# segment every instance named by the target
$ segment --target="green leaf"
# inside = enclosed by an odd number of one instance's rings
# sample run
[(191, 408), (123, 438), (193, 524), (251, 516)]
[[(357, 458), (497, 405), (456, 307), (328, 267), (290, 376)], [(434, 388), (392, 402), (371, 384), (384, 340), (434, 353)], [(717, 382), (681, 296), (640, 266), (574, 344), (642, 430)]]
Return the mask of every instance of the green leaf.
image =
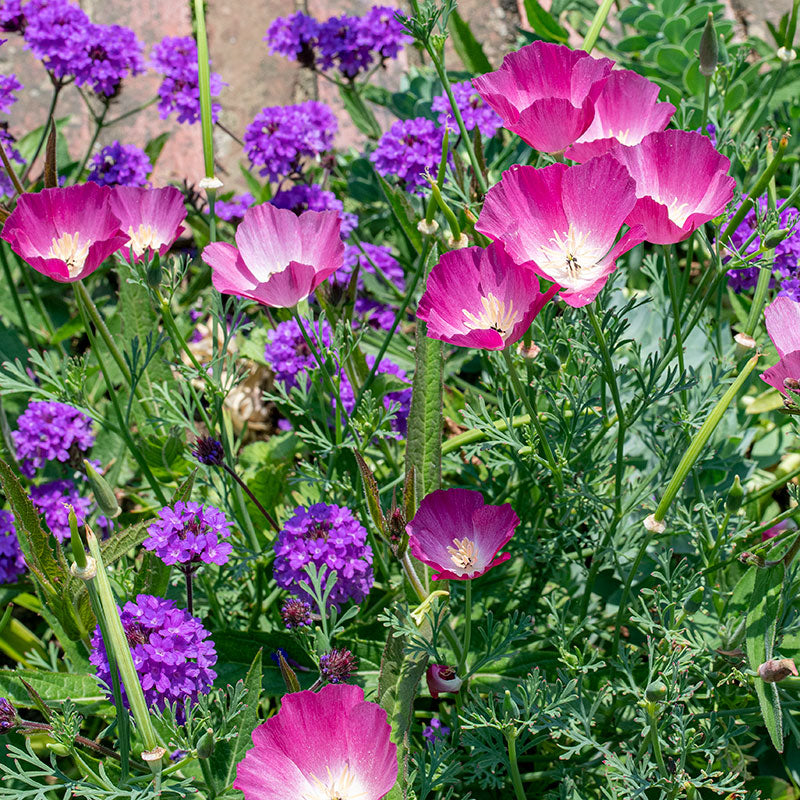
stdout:
[(18, 670), (12, 671), (0, 670), (0, 695), (8, 698), (13, 705), (22, 708), (32, 708), (36, 706), (19, 678), (24, 678), (43, 700), (61, 703), (68, 698), (79, 705), (102, 703), (106, 701), (105, 694), (100, 690), (95, 676), (91, 674), (56, 672), (47, 672), (39, 670)]
[(411, 405), (408, 420), (408, 431), (406, 457), (406, 464), (414, 468), (416, 476), (416, 496), (421, 498), (440, 487), (441, 480), (443, 375), (443, 362), (441, 341), (427, 338), (427, 324), (419, 320), (416, 331), (415, 366)]
[(144, 150), (150, 160), (152, 167), (155, 167), (166, 143), (170, 137), (171, 134), (167, 131), (156, 136), (148, 141), (144, 148)]
[(635, 27), (640, 31), (647, 33), (660, 33), (665, 23), (664, 17), (657, 12), (651, 11), (638, 17), (635, 23)]
[(537, 0), (524, 0), (524, 5), (528, 23), (535, 33), (543, 39), (550, 42), (564, 44), (568, 42), (569, 37), (568, 33), (549, 12), (544, 9)]
[(666, 38), (673, 44), (678, 44), (682, 42), (689, 28), (689, 22), (685, 17), (679, 16), (668, 20), (665, 24), (663, 31)]
[(492, 71), (492, 67), (480, 43), (474, 35), (468, 23), (454, 9), (449, 18), (448, 25), (453, 45), (462, 62), (467, 70), (472, 73), (481, 74)]
[(238, 728), (237, 735), (231, 740), (218, 743), (212, 758), (212, 774), (224, 777), (224, 787), (231, 785), (235, 776), (236, 766), (244, 757), (247, 751), (252, 745), (251, 735), (258, 723), (258, 709), (262, 686), (262, 650), (259, 649), (252, 662), (243, 683), (247, 691), (246, 700), (247, 704), (245, 710), (238, 716)]
[(422, 237), (417, 228), (417, 222), (415, 213), (404, 193), (394, 188), (387, 183), (384, 178), (376, 173), (376, 176), (395, 217), (399, 223), (411, 246), (420, 254), (422, 247)]
[[(749, 668), (756, 671), (760, 665), (772, 657), (778, 618), (780, 611), (782, 589), (785, 571), (783, 564), (766, 569), (757, 569), (747, 614), (746, 633), (746, 650)], [(766, 683), (757, 676), (754, 680), (763, 719), (773, 744), (778, 752), (783, 752), (783, 737), (782, 714), (777, 685)]]
[(674, 75), (681, 76), (689, 61), (689, 57), (685, 50), (678, 45), (663, 45), (657, 50), (655, 58), (656, 64), (665, 72)]
[(371, 139), (378, 139), (381, 135), (381, 127), (371, 110), (366, 105), (358, 90), (349, 86), (339, 86), (339, 90), (344, 106), (355, 126), (363, 133)]
[(644, 49), (652, 42), (648, 37), (640, 35), (633, 35), (625, 37), (618, 42), (616, 46), (617, 50), (624, 53), (634, 53)]
[(768, 389), (755, 397), (746, 407), (745, 413), (749, 415), (774, 411), (778, 409), (784, 408), (783, 395), (774, 389)]

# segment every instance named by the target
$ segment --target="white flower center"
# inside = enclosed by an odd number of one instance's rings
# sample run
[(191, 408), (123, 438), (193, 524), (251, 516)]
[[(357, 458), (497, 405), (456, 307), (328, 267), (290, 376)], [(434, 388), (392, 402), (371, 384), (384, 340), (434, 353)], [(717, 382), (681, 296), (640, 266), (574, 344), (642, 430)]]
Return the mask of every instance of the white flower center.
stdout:
[(621, 130), (615, 133), (612, 133), (613, 138), (615, 138), (619, 142), (624, 145), (628, 145), (628, 139), (630, 135), (630, 128), (623, 131)]
[(483, 308), (477, 315), (463, 308), (462, 313), (466, 321), (465, 324), (468, 330), (496, 330), (505, 340), (520, 319), (519, 311), (513, 308), (513, 302), (509, 300), (507, 308), (505, 302), (497, 298), (492, 294), (480, 297)]
[(65, 233), (58, 239), (54, 239), (46, 256), (48, 258), (57, 259), (65, 262), (70, 277), (76, 277), (82, 270), (89, 253), (89, 249), (92, 244), (91, 240), (81, 241), (80, 232), (73, 234)]
[(478, 556), (477, 544), (466, 537), (461, 540), (453, 539), (453, 546), (447, 547), (447, 551), (450, 555), (451, 559), (455, 566), (461, 569), (467, 569), (475, 566)]
[(158, 250), (163, 241), (158, 231), (153, 229), (151, 225), (141, 223), (136, 231), (132, 226), (128, 229), (127, 233), (129, 237), (129, 246), (133, 249), (134, 253), (137, 257), (142, 255), (147, 249)]
[(327, 767), (327, 776), (324, 781), (312, 774), (310, 780), (314, 783), (310, 787), (311, 791), (303, 795), (302, 800), (362, 800), (368, 796), (361, 783), (346, 763), (336, 775)]
[(549, 245), (541, 248), (546, 260), (536, 262), (542, 270), (557, 283), (572, 289), (580, 288), (590, 285), (593, 281), (592, 272), (600, 259), (604, 256), (606, 252), (600, 252), (594, 244), (590, 242), (591, 231), (579, 232), (570, 223), (566, 235), (554, 230)]
[(680, 202), (676, 196), (670, 201), (663, 200), (657, 197), (656, 200), (667, 208), (669, 219), (679, 227), (683, 226), (691, 212), (689, 208), (689, 204), (685, 202)]

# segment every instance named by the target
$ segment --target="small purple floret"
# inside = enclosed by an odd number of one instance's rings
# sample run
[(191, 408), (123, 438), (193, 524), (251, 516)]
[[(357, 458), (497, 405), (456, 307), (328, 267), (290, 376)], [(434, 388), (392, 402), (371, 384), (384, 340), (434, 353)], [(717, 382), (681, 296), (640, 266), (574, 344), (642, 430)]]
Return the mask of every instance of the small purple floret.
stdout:
[(417, 194), (423, 194), (428, 183), (424, 175), (426, 169), (432, 177), (436, 174), (442, 153), (443, 129), (431, 120), (422, 117), (405, 120), (397, 120), (381, 138), (376, 148), (369, 158), (375, 165), (376, 172), (385, 177), (394, 176), (403, 188)]
[(30, 497), (33, 504), (44, 517), (45, 523), (59, 542), (63, 542), (70, 536), (69, 515), (67, 505), (73, 506), (79, 527), (85, 523), (91, 507), (91, 501), (87, 498), (81, 496), (71, 480), (58, 480), (30, 487)]
[(124, 145), (117, 141), (103, 148), (93, 156), (89, 164), (90, 170), (87, 180), (92, 181), (102, 186), (122, 186), (145, 187), (148, 183), (148, 176), (153, 167), (149, 157), (143, 150), (134, 145)]
[(0, 510), (0, 584), (14, 583), (20, 575), (26, 571), (26, 564), (16, 534), (13, 514), (5, 510)]

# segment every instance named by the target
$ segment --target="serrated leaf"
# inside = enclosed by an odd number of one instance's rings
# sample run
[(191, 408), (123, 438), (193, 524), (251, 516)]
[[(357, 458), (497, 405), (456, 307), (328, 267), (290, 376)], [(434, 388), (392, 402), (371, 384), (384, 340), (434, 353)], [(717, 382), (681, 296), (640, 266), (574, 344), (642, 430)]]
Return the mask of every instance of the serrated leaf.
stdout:
[(78, 705), (100, 703), (106, 700), (104, 693), (100, 690), (95, 676), (91, 674), (52, 672), (46, 672), (39, 670), (18, 670), (12, 671), (0, 670), (0, 695), (8, 698), (13, 705), (22, 708), (34, 708), (35, 705), (19, 678), (24, 678), (44, 701), (61, 702), (68, 698)]
[(468, 23), (454, 9), (447, 20), (453, 46), (465, 67), (470, 73), (481, 74), (492, 71), (492, 67), (480, 43), (473, 33)]

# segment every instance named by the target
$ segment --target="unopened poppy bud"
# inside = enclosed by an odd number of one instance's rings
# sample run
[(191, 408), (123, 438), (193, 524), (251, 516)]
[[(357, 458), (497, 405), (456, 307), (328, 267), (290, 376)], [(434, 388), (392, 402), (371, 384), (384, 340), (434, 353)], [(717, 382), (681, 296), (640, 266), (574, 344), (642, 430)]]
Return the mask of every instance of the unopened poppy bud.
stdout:
[(763, 243), (764, 248), (768, 249), (772, 249), (776, 247), (789, 236), (793, 234), (793, 229), (787, 228), (780, 229), (774, 230), (764, 236)]
[(543, 361), (547, 370), (551, 372), (558, 372), (561, 367), (561, 362), (557, 355), (550, 351), (544, 351), (543, 356)]
[(570, 354), (570, 349), (566, 342), (560, 341), (555, 344), (555, 353), (562, 362), (566, 360)]
[(98, 473), (88, 460), (84, 460), (84, 467), (97, 504), (99, 508), (106, 517), (111, 518), (117, 517), (121, 512), (115, 493), (103, 476)]
[(505, 690), (503, 705), (504, 716), (509, 719), (518, 717), (519, 713), (519, 708), (512, 696), (509, 690)]
[(56, 742), (50, 742), (46, 744), (48, 750), (56, 755), (61, 757), (69, 755), (69, 749), (64, 745), (60, 743)]
[(704, 587), (700, 586), (684, 603), (684, 611), (688, 614), (693, 614), (701, 607), (704, 595)]
[(197, 758), (204, 759), (210, 758), (214, 751), (215, 742), (213, 729), (209, 727), (200, 739), (197, 745)]
[(658, 680), (651, 683), (645, 688), (645, 696), (648, 701), (653, 702), (665, 699), (667, 692), (667, 687), (662, 681)]
[(713, 13), (709, 12), (699, 45), (699, 59), (700, 63), (699, 70), (702, 75), (709, 77), (713, 75), (717, 67), (719, 55), (718, 43), (713, 21)]
[(434, 664), (429, 666), (426, 675), (427, 684), (431, 695), (434, 699), (438, 698), (440, 693), (444, 692), (451, 693), (458, 693), (462, 684), (462, 680), (458, 677), (454, 668), (447, 665)]
[(737, 474), (726, 499), (726, 511), (732, 514), (739, 510), (742, 506), (744, 495), (744, 490), (741, 484), (740, 478)]
[(282, 651), (278, 651), (278, 660), (280, 671), (288, 692), (292, 693), (300, 691), (300, 686), (296, 674), (288, 664)]
[(758, 668), (758, 675), (764, 682), (771, 683), (776, 683), (791, 675), (797, 677), (799, 674), (796, 665), (792, 659), (772, 659), (761, 664)]
[(5, 697), (0, 697), (0, 734), (5, 734), (17, 727), (19, 721), (16, 710), (10, 702)]
[(148, 286), (154, 289), (158, 289), (161, 285), (163, 276), (159, 255), (155, 254), (146, 271), (146, 279)]

